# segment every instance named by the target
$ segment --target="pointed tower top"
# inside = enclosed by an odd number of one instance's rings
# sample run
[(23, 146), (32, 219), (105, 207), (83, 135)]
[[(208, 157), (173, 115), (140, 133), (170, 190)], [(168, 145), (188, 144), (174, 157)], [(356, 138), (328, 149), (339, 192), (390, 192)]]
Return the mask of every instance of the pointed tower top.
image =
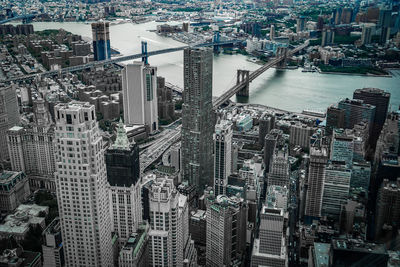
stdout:
[(113, 149), (118, 149), (129, 150), (130, 146), (130, 142), (129, 142), (124, 126), (122, 119), (121, 117), (120, 120), (118, 124), (117, 135), (116, 139), (113, 145), (112, 146)]

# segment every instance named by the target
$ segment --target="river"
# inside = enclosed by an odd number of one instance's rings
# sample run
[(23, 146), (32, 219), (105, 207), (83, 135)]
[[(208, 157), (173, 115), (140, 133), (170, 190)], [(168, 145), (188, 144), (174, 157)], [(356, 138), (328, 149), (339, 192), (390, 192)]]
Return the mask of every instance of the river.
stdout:
[[(295, 112), (300, 112), (304, 109), (325, 110), (329, 105), (347, 97), (351, 98), (354, 90), (358, 88), (369, 87), (381, 88), (391, 93), (391, 109), (398, 109), (400, 102), (400, 70), (393, 70), (391, 78), (325, 74), (315, 73), (303, 73), (300, 69), (292, 70), (283, 70), (269, 69), (250, 84), (250, 96), (247, 101), (251, 103), (261, 104)], [(111, 46), (117, 49), (124, 55), (140, 53), (142, 40), (148, 41), (148, 51), (180, 46), (184, 44), (167, 37), (160, 36), (148, 30), (155, 30), (158, 22), (150, 22), (142, 24), (127, 23), (110, 26), (110, 32)], [(220, 54), (214, 56), (213, 65), (213, 96), (219, 96), (236, 82), (236, 69), (256, 70), (260, 65), (247, 61), (248, 57), (241, 55), (230, 55)], [(149, 63), (158, 68), (158, 75), (165, 77), (168, 82), (183, 87), (183, 52), (172, 53), (149, 57)], [(91, 38), (91, 28), (90, 24), (74, 22), (34, 22), (34, 30), (55, 29), (62, 28), (70, 32)]]

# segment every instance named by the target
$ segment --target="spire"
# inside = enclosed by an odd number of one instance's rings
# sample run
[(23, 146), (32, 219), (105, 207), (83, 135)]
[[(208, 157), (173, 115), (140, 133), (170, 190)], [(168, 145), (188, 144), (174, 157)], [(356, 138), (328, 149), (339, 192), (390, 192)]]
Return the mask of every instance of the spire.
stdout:
[(113, 149), (123, 149), (128, 150), (130, 146), (130, 142), (129, 142), (124, 126), (122, 119), (121, 117), (120, 120), (118, 124), (117, 135), (116, 139), (113, 145), (112, 146)]

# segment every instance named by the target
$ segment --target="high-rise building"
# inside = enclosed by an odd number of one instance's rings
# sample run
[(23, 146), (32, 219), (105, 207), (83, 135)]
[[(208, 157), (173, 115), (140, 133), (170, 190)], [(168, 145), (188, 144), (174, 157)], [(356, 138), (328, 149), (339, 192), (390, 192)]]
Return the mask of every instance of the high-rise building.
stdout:
[(308, 183), (306, 199), (305, 208), (305, 215), (311, 217), (321, 217), (321, 211), (323, 192), (323, 186), (325, 178), (325, 172), (326, 164), (328, 160), (328, 149), (321, 139), (320, 143), (318, 142), (310, 147), (310, 154), (308, 176)]
[(375, 117), (375, 113), (376, 109), (374, 105), (366, 104), (363, 100), (355, 99), (342, 99), (338, 104), (338, 108), (345, 110), (345, 116), (344, 127), (348, 129), (353, 129), (354, 125), (359, 123), (363, 121), (368, 123), (369, 127), (369, 131), (371, 134), (373, 124)]
[(141, 224), (136, 232), (132, 233), (120, 251), (118, 258), (119, 267), (145, 267), (149, 266), (149, 231), (150, 227), (147, 223), (145, 224)]
[(245, 251), (246, 245), (247, 207), (243, 199), (233, 197), (229, 198), (223, 194), (216, 197), (212, 196), (208, 197), (206, 216), (207, 221), (206, 232), (206, 265), (211, 267), (228, 266), (232, 266), (232, 264), (235, 260), (240, 261)]
[(95, 61), (99, 61), (109, 59), (111, 58), (110, 31), (109, 33), (109, 22), (107, 22), (101, 21), (103, 22), (99, 22), (93, 23), (92, 24), (91, 23), (93, 44), (94, 58)]
[(268, 187), (272, 185), (284, 186), (289, 187), (290, 170), (289, 157), (289, 153), (287, 145), (282, 147), (276, 148), (272, 157), (270, 168), (269, 172), (267, 176), (267, 185)]
[(352, 21), (353, 13), (353, 9), (351, 8), (345, 8), (342, 10), (341, 19), (341, 23), (344, 24), (350, 24)]
[(12, 127), (19, 124), (19, 109), (17, 100), (16, 91), (11, 85), (6, 87), (0, 87), (0, 148), (2, 152), (0, 155), (0, 160), (4, 161), (9, 159), (6, 131)]
[(385, 44), (388, 40), (390, 36), (391, 29), (392, 11), (391, 9), (381, 9), (379, 12), (379, 18), (378, 27), (382, 28), (381, 29), (380, 42), (381, 44)]
[(172, 179), (166, 178), (157, 178), (150, 186), (149, 198), (150, 214), (149, 248), (150, 260), (150, 266), (192, 266), (197, 260), (197, 255), (194, 249), (194, 244), (189, 235), (189, 219), (188, 215), (189, 211), (187, 197), (179, 193), (174, 186)]
[(374, 143), (376, 142), (378, 138), (386, 119), (390, 100), (390, 96), (391, 94), (383, 90), (376, 88), (361, 88), (363, 89), (358, 89), (354, 91), (353, 96), (354, 99), (358, 99), (363, 100), (363, 103), (375, 106), (375, 114), (372, 129), (371, 141)]
[(132, 233), (137, 231), (139, 225), (142, 221), (141, 192), (140, 181), (139, 147), (134, 143), (130, 144), (121, 120), (118, 126), (116, 140), (105, 153), (105, 157), (107, 173), (107, 179), (109, 183), (110, 216), (111, 216), (113, 232), (117, 233), (121, 243), (125, 243)]
[(270, 39), (271, 41), (274, 40), (276, 32), (275, 34), (275, 26), (272, 24), (270, 28)]
[(267, 206), (263, 206), (260, 215), (260, 219), (259, 238), (254, 240), (253, 249), (251, 259), (251, 267), (267, 266), (286, 267), (288, 259), (284, 235), (284, 213), (283, 209), (273, 208)]
[(334, 43), (335, 35), (335, 33), (333, 29), (328, 28), (324, 28), (322, 32), (322, 36), (321, 45), (322, 47), (326, 46), (331, 45)]
[(327, 166), (325, 170), (325, 177), (323, 187), (322, 209), (321, 214), (337, 220), (339, 219), (342, 204), (345, 204), (349, 196), (350, 183), (352, 171), (351, 166), (342, 161), (330, 161)]
[(318, 16), (317, 25), (317, 29), (318, 31), (322, 31), (324, 26), (324, 17), (321, 15)]
[(213, 135), (215, 124), (215, 120), (212, 105), (212, 59), (213, 57), (212, 50), (204, 48), (192, 49), (184, 49), (184, 87), (182, 113), (182, 129), (181, 133), (182, 147), (182, 156), (183, 180), (187, 180), (191, 185), (195, 185), (198, 192), (202, 192), (206, 185), (213, 185), (213, 159), (212, 155), (213, 147)]
[(158, 115), (157, 92), (157, 68), (147, 65), (143, 62), (134, 62), (131, 64), (126, 65), (122, 72), (123, 101), (124, 113), (124, 122), (128, 125), (146, 125), (150, 133), (153, 133), (158, 130)]
[(17, 126), (10, 128), (7, 132), (7, 136), (8, 150), (10, 158), (12, 170), (17, 171), (22, 171), (29, 176), (31, 190), (36, 190), (40, 188), (44, 188), (53, 192), (56, 190), (54, 176), (55, 169), (54, 146), (54, 125), (51, 120), (49, 112), (47, 110), (43, 99), (39, 99), (34, 102), (34, 121), (23, 127)]
[(66, 104), (58, 104), (55, 108), (56, 128), (55, 133), (56, 153), (56, 170), (55, 175), (59, 213), (60, 217), (65, 256), (67, 266), (109, 266), (113, 264), (111, 225), (107, 185), (106, 168), (104, 160), (104, 151), (102, 139), (96, 120), (94, 105), (82, 102), (73, 101)]
[(175, 106), (172, 97), (172, 89), (165, 86), (165, 78), (163, 77), (157, 77), (157, 91), (158, 115), (159, 119), (164, 121), (167, 122), (174, 120), (175, 116)]
[(265, 136), (264, 149), (264, 160), (265, 172), (268, 173), (270, 168), (272, 157), (276, 147), (280, 142), (281, 138), (282, 140), (283, 131), (278, 129), (273, 129)]
[(297, 21), (296, 28), (296, 33), (298, 33), (302, 32), (306, 30), (306, 18), (302, 16), (301, 15), (298, 19), (297, 17), (296, 23)]
[(378, 195), (376, 210), (376, 228), (375, 237), (379, 238), (384, 230), (392, 230), (394, 226), (398, 226), (400, 222), (400, 178), (396, 182), (385, 179), (384, 180), (379, 190)]
[(262, 146), (264, 146), (265, 141), (265, 137), (274, 127), (275, 122), (275, 118), (273, 114), (266, 113), (261, 116), (259, 120), (259, 144)]
[(215, 126), (214, 141), (214, 160), (215, 158), (214, 167), (214, 187), (216, 195), (226, 194), (226, 186), (228, 182), (228, 177), (231, 173), (231, 168), (232, 166), (231, 162), (232, 152), (232, 138), (233, 134), (232, 123), (226, 120), (222, 120)]
[(365, 23), (367, 24), (363, 24), (362, 29), (361, 43), (362, 45), (366, 45), (371, 43), (372, 39), (373, 30), (375, 26), (375, 24), (369, 23)]
[(338, 128), (344, 128), (345, 112), (345, 111), (333, 105), (331, 105), (327, 110), (326, 124), (325, 131), (327, 135), (331, 135), (333, 131), (333, 129)]
[(370, 184), (371, 170), (371, 166), (370, 162), (364, 161), (357, 161), (353, 162), (351, 179), (350, 182), (350, 187), (353, 188), (359, 188), (363, 189), (364, 192), (368, 192), (369, 184)]
[(10, 212), (14, 210), (21, 204), (25, 202), (28, 198), (30, 194), (30, 190), (29, 183), (27, 176), (22, 172), (6, 171), (2, 171), (0, 174), (0, 211), (5, 212)]
[(290, 135), (289, 142), (291, 146), (297, 146), (297, 145), (303, 148), (309, 148), (310, 141), (310, 137), (311, 137), (315, 130), (315, 128), (305, 124), (300, 123), (296, 123), (290, 126)]
[(61, 267), (65, 266), (65, 262), (64, 247), (62, 240), (60, 218), (55, 218), (46, 228), (43, 232), (42, 236), (44, 241), (42, 246), (43, 258), (43, 267)]
[(343, 161), (351, 165), (353, 160), (354, 148), (353, 136), (351, 136), (347, 135), (345, 130), (337, 128), (333, 130), (333, 133), (331, 145), (331, 160), (334, 161)]

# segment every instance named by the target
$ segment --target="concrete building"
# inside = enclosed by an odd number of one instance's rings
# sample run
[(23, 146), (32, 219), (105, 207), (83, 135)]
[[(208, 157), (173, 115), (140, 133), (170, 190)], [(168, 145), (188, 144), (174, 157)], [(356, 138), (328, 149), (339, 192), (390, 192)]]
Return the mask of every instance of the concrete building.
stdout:
[(382, 184), (379, 190), (378, 195), (376, 210), (376, 224), (375, 237), (378, 238), (385, 232), (391, 230), (399, 225), (400, 221), (400, 178), (395, 182), (385, 179)]
[(2, 171), (0, 174), (0, 211), (6, 212), (10, 212), (14, 210), (22, 203), (27, 200), (30, 194), (30, 190), (29, 183), (27, 176), (22, 172), (6, 171)]
[(310, 141), (310, 137), (311, 137), (315, 130), (315, 128), (301, 123), (297, 123), (290, 126), (290, 137), (289, 142), (291, 146), (299, 146), (303, 148), (309, 148)]
[(1, 87), (0, 90), (0, 148), (2, 152), (0, 156), (0, 160), (4, 161), (9, 159), (8, 147), (7, 142), (7, 136), (6, 131), (12, 127), (19, 124), (19, 110), (15, 88), (12, 86), (5, 87)]
[(371, 172), (371, 163), (366, 161), (354, 161), (352, 167), (352, 173), (350, 183), (350, 187), (353, 188), (360, 188), (364, 190), (364, 192), (368, 192), (370, 182)]
[(120, 244), (124, 244), (132, 233), (136, 232), (138, 226), (142, 221), (141, 192), (140, 181), (139, 147), (134, 143), (130, 143), (126, 134), (122, 121), (120, 120), (117, 131), (117, 136), (115, 142), (109, 147), (105, 153), (105, 158), (107, 173), (107, 178), (109, 186), (110, 215), (112, 219), (112, 228), (113, 232), (118, 234)]
[(326, 125), (325, 130), (327, 135), (331, 135), (333, 131), (333, 129), (338, 128), (344, 128), (345, 124), (344, 125), (345, 119), (345, 111), (333, 105), (330, 105), (327, 110)]
[(206, 216), (206, 211), (204, 210), (199, 209), (196, 211), (192, 211), (189, 220), (189, 231), (192, 237), (192, 238), (196, 245), (206, 246), (206, 227), (207, 223)]
[(55, 175), (58, 203), (66, 262), (66, 266), (109, 266), (113, 264), (111, 224), (108, 193), (107, 176), (104, 155), (104, 147), (96, 119), (94, 106), (87, 103), (73, 101), (67, 104), (59, 104), (55, 107), (56, 127), (55, 135), (56, 149), (56, 170)]
[(187, 197), (179, 193), (174, 186), (172, 179), (166, 178), (156, 178), (150, 186), (149, 198), (150, 222), (149, 240), (150, 256), (150, 260), (149, 264), (153, 266), (195, 266), (197, 259), (197, 255), (194, 249), (194, 244), (189, 235), (189, 221), (188, 214), (189, 210)]
[(323, 192), (321, 214), (330, 218), (339, 219), (341, 210), (341, 205), (345, 204), (349, 196), (350, 184), (351, 177), (352, 171), (350, 165), (346, 164), (342, 161), (329, 161), (326, 167), (325, 172), (325, 177), (323, 187)]
[(375, 24), (371, 23), (366, 23), (362, 25), (361, 46), (362, 45), (367, 45), (371, 43), (372, 39), (373, 32), (375, 27)]
[(330, 29), (324, 28), (322, 31), (322, 35), (321, 46), (323, 47), (334, 44), (335, 35), (335, 31), (334, 30), (329, 28)]
[(173, 122), (171, 121), (175, 119), (175, 107), (174, 102), (172, 96), (172, 89), (165, 86), (165, 78), (163, 77), (157, 77), (157, 95), (158, 101), (157, 99), (158, 107), (158, 117), (160, 120), (164, 120), (166, 122)]
[(274, 207), (280, 209), (281, 209), (285, 212), (286, 212), (288, 207), (288, 203), (289, 191), (287, 187), (285, 187), (274, 185), (270, 185), (272, 186), (268, 186), (267, 190), (266, 205), (269, 207)]
[(12, 267), (16, 266), (17, 267), (21, 266), (40, 267), (42, 266), (41, 253), (39, 252), (35, 252), (24, 250), (23, 249), (18, 247), (19, 248), (9, 249), (5, 249), (0, 256), (0, 265), (3, 266)]
[(95, 61), (99, 61), (112, 58), (111, 57), (111, 48), (110, 41), (109, 22), (108, 22), (100, 21), (102, 22), (92, 23), (92, 25), (91, 23), (93, 44), (94, 58)]
[[(305, 215), (309, 217), (320, 217), (321, 215), (322, 200), (323, 194), (323, 186), (325, 178), (325, 170), (329, 155), (327, 145), (323, 144), (315, 144), (310, 147), (310, 154), (308, 176), (308, 183), (305, 207)], [(321, 139), (320, 142), (324, 142)]]
[(314, 246), (310, 246), (308, 261), (308, 266), (311, 267), (324, 267), (329, 266), (331, 248), (329, 243), (324, 243), (314, 242)]
[(44, 241), (42, 245), (43, 259), (43, 267), (61, 267), (65, 266), (65, 261), (64, 246), (62, 240), (60, 218), (55, 218), (46, 228), (43, 232), (42, 236)]
[(216, 195), (226, 194), (226, 188), (228, 181), (228, 177), (231, 173), (231, 169), (232, 147), (232, 138), (233, 134), (232, 123), (226, 120), (222, 120), (215, 126), (214, 141), (214, 159), (215, 157), (214, 165), (214, 189)]
[(7, 239), (12, 237), (18, 242), (25, 240), (31, 227), (40, 226), (42, 229), (45, 228), (45, 217), (41, 217), (43, 212), (47, 216), (49, 208), (46, 206), (39, 206), (35, 204), (31, 205), (24, 205), (20, 204), (14, 212), (6, 217), (0, 225), (0, 239)]
[(183, 180), (188, 180), (190, 185), (195, 185), (198, 192), (202, 192), (206, 185), (213, 185), (213, 170), (209, 167), (213, 165), (213, 159), (212, 155), (213, 145), (213, 135), (215, 124), (214, 114), (212, 110), (212, 49), (201, 48), (199, 49), (184, 49), (184, 88), (182, 112), (182, 170)]
[(290, 169), (289, 158), (289, 154), (288, 147), (284, 146), (280, 148), (276, 148), (272, 157), (270, 168), (269, 172), (267, 176), (267, 186), (276, 185), (289, 187)]
[(39, 99), (34, 102), (34, 122), (31, 123), (23, 127), (17, 126), (10, 128), (7, 132), (7, 136), (8, 150), (10, 158), (12, 170), (17, 171), (22, 171), (28, 175), (30, 182), (31, 189), (36, 190), (42, 188), (55, 192), (56, 188), (55, 187), (54, 175), (55, 169), (54, 146), (54, 126), (52, 123), (49, 113), (45, 107), (45, 103), (43, 99)]
[(273, 114), (266, 113), (261, 116), (259, 120), (259, 144), (262, 146), (264, 146), (265, 140), (265, 136), (274, 128), (275, 124), (275, 118)]
[(333, 130), (333, 134), (331, 144), (331, 160), (334, 161), (341, 161), (345, 162), (350, 165), (352, 164), (353, 160), (354, 149), (354, 145), (353, 136), (351, 136), (347, 135), (346, 130), (337, 128)]
[(274, 208), (270, 208), (266, 206), (263, 206), (260, 214), (260, 221), (259, 238), (254, 240), (253, 249), (251, 259), (251, 266), (254, 267), (269, 266), (284, 267), (288, 265), (288, 258), (284, 235), (284, 213), (283, 209)]
[(264, 151), (264, 160), (265, 172), (268, 173), (270, 167), (273, 154), (277, 145), (278, 143), (279, 145), (281, 138), (282, 140), (283, 130), (273, 129), (265, 136)]
[(233, 197), (229, 198), (223, 194), (216, 197), (212, 195), (207, 198), (207, 209), (206, 216), (207, 222), (206, 233), (206, 266), (214, 267), (225, 266), (234, 266), (235, 264), (239, 264), (245, 251), (246, 245), (247, 206), (243, 200)]
[(123, 103), (124, 113), (124, 122), (128, 125), (145, 125), (149, 128), (149, 133), (155, 133), (158, 129), (158, 117), (157, 94), (157, 68), (147, 65), (143, 62), (134, 62), (134, 63), (126, 65), (122, 72)]
[(149, 226), (147, 223), (139, 226), (137, 231), (134, 233), (132, 233), (120, 251), (118, 259), (119, 267), (146, 267), (150, 265), (149, 258)]

